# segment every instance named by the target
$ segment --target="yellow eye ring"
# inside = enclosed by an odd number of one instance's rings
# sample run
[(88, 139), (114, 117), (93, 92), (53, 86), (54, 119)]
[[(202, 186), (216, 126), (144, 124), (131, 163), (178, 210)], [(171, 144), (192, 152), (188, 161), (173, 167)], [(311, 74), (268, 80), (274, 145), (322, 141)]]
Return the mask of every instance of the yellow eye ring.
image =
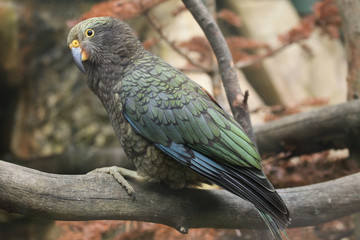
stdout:
[(86, 36), (89, 37), (93, 37), (94, 35), (94, 30), (90, 29), (87, 29), (85, 32)]

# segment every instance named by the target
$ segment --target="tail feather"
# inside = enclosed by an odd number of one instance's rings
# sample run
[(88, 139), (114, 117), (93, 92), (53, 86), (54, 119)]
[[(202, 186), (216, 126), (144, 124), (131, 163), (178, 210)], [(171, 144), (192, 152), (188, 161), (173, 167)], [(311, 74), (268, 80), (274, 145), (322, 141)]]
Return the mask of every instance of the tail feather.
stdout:
[(258, 210), (259, 213), (265, 222), (272, 235), (275, 240), (288, 240), (288, 238), (285, 231), (283, 227), (278, 224), (269, 214), (265, 213), (260, 210)]
[(290, 221), (290, 214), (285, 204), (266, 177), (262, 170), (254, 168), (240, 167), (216, 161), (201, 153), (190, 148), (185, 145), (172, 142), (168, 147), (160, 144), (154, 144), (160, 149), (178, 161), (186, 165), (212, 182), (234, 194), (245, 199), (253, 203), (268, 226), (273, 235), (276, 240), (283, 240), (282, 234), (286, 236), (283, 229), (286, 228)]

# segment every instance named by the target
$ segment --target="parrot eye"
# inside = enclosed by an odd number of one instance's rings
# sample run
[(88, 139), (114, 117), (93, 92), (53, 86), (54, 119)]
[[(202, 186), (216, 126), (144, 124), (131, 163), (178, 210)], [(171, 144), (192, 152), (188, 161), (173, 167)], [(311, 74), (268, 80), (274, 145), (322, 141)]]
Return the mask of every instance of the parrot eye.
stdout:
[(86, 36), (89, 37), (93, 37), (94, 35), (94, 31), (91, 29), (87, 29), (86, 32)]

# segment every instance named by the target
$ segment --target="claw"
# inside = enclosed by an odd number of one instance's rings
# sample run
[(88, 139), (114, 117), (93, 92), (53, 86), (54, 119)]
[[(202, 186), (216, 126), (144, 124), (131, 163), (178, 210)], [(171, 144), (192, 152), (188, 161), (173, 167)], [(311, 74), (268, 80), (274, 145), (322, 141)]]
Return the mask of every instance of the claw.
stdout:
[(136, 172), (131, 170), (114, 166), (112, 167), (98, 168), (88, 173), (88, 174), (95, 173), (104, 173), (112, 175), (118, 183), (119, 183), (124, 187), (128, 194), (132, 199), (133, 203), (135, 201), (136, 197), (136, 193), (134, 189), (128, 182), (124, 177), (133, 178), (138, 179), (139, 177)]
[(136, 199), (136, 192), (134, 191), (133, 193), (129, 194), (132, 199), (132, 201), (133, 203)]

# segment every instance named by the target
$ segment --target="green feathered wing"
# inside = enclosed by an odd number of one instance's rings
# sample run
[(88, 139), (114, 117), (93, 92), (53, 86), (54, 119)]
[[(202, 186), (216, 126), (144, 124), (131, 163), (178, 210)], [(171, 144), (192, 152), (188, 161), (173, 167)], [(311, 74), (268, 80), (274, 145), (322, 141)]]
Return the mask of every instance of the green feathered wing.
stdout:
[[(253, 144), (240, 125), (215, 102), (200, 86), (166, 63), (154, 56), (150, 55), (136, 61), (128, 68), (122, 81), (122, 96), (125, 101), (124, 115), (136, 132), (152, 142), (159, 149), (178, 161), (186, 165), (216, 184), (241, 197), (253, 203), (259, 211), (270, 219), (265, 221), (270, 225), (286, 227), (289, 221), (289, 212), (281, 199), (262, 171), (260, 156)], [(278, 231), (272, 231), (276, 236)], [(274, 218), (276, 222), (270, 222)]]

